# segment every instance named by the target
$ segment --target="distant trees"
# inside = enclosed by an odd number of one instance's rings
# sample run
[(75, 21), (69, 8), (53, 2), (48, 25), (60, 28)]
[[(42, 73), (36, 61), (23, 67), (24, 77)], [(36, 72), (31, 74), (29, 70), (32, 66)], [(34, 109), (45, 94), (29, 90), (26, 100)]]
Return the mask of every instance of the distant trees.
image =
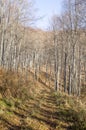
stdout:
[[(53, 40), (55, 44), (54, 43), (55, 49), (55, 80), (56, 84), (57, 84), (58, 81), (59, 83), (59, 79), (57, 77), (58, 73), (60, 75), (63, 75), (60, 77), (60, 85), (63, 81), (64, 91), (64, 92), (68, 92), (69, 94), (80, 95), (81, 91), (81, 81), (82, 71), (83, 65), (84, 67), (82, 56), (83, 58), (82, 53), (84, 53), (84, 50), (82, 49), (84, 46), (86, 51), (86, 45), (83, 45), (81, 41), (81, 39), (84, 40), (85, 36), (82, 39), (82, 35), (86, 34), (85, 33), (86, 24), (85, 19), (86, 18), (84, 14), (86, 10), (86, 5), (84, 2), (86, 1), (83, 1), (84, 4), (81, 3), (76, 0), (67, 0), (65, 1), (66, 5), (66, 8), (62, 15), (62, 16), (59, 17), (55, 15), (52, 20), (53, 22), (53, 26), (51, 23), (52, 29), (54, 35)], [(55, 84), (55, 88), (57, 88), (57, 85), (56, 86)], [(59, 71), (59, 67), (60, 69), (61, 71)], [(60, 72), (60, 74), (59, 73)]]
[[(26, 1), (22, 0), (21, 1), (17, 0), (1, 0), (0, 3), (0, 38), (0, 65), (9, 69), (13, 68), (16, 69), (17, 69), (19, 64), (23, 64), (22, 65), (25, 63), (22, 63), (21, 58), (25, 56), (25, 52), (27, 57), (28, 54), (27, 53), (25, 47), (23, 51), (21, 47), (26, 43), (25, 37), (26, 39), (25, 34), (26, 36), (25, 31), (24, 25), (28, 20), (28, 25), (33, 20), (33, 16), (31, 11), (32, 9), (32, 5), (30, 1)], [(23, 62), (27, 62), (24, 60), (23, 60)], [(28, 5), (28, 9), (27, 7)]]
[[(46, 85), (52, 86), (57, 91), (63, 91), (69, 94), (78, 95), (80, 95), (82, 86), (82, 80), (85, 84), (86, 78), (86, 43), (85, 45), (86, 37), (86, 4), (85, 0), (83, 0), (83, 2), (76, 0), (66, 0), (65, 3), (66, 8), (64, 8), (64, 10), (61, 16), (54, 15), (53, 17), (52, 17), (50, 30), (43, 32), (44, 31), (37, 29), (37, 30), (30, 28), (32, 27), (27, 27), (27, 24), (30, 25), (34, 19), (33, 14), (33, 9), (31, 1), (20, 0), (1, 0), (0, 3), (0, 66), (4, 68), (18, 72), (18, 71), (26, 73), (25, 74), (25, 79), (27, 80), (29, 76), (29, 72), (34, 74), (33, 75), (34, 80), (37, 80), (42, 82)], [(41, 76), (44, 72), (45, 76), (42, 80)], [(84, 81), (82, 75), (82, 71), (84, 74)]]

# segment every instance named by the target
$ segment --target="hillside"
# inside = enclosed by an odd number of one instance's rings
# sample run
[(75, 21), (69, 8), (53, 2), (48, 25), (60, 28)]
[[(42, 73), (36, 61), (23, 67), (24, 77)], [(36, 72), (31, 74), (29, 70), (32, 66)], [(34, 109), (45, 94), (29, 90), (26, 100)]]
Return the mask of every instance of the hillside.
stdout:
[[(29, 80), (26, 82), (23, 76), (21, 77), (19, 73), (16, 73), (8, 71), (8, 72), (0, 70), (0, 130), (85, 130), (86, 128), (86, 106), (81, 103), (78, 98), (72, 96), (68, 96), (67, 94), (60, 92), (55, 92), (53, 88), (43, 84), (38, 81), (34, 80), (32, 80), (32, 73), (29, 74)], [(21, 80), (20, 85), (19, 87), (19, 80)], [(2, 79), (3, 77), (3, 81)], [(14, 89), (15, 87), (15, 91)]]
[[(54, 1), (50, 2), (39, 1), (37, 6), (41, 6), (41, 10), (43, 10), (43, 13), (39, 12), (35, 2), (31, 0), (0, 0), (0, 130), (86, 130), (86, 0), (70, 0)], [(57, 8), (60, 7), (58, 2), (61, 2), (63, 6), (61, 13), (54, 10), (56, 5)], [(48, 11), (53, 7), (52, 14)], [(42, 22), (42, 29), (40, 29), (40, 22)], [(48, 13), (49, 15), (51, 18), (48, 17)], [(44, 29), (46, 25), (46, 30)], [(49, 23), (47, 26), (47, 22)]]

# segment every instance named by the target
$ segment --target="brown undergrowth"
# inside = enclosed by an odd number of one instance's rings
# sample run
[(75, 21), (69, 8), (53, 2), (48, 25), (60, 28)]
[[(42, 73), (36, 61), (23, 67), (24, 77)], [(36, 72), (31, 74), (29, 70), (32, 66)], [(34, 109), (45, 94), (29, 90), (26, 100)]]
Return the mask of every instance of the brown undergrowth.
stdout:
[(29, 71), (28, 76), (26, 81), (25, 76), (22, 72), (22, 76), (20, 73), (8, 72), (6, 72), (1, 70), (0, 73), (0, 130), (85, 130), (86, 128), (86, 124), (85, 126), (86, 120), (86, 112), (84, 106), (81, 105), (78, 99), (76, 101), (75, 97), (69, 96), (66, 94), (62, 93), (58, 92), (60, 93), (55, 92), (52, 88), (39, 80), (38, 81), (34, 80), (33, 81), (33, 76)]

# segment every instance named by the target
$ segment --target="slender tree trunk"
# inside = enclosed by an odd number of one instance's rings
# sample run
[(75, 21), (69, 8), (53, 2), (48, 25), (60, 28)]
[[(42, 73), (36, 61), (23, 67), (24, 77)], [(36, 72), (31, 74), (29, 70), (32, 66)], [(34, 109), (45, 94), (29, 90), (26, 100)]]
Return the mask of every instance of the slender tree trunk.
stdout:
[(70, 96), (72, 89), (72, 87), (71, 84), (72, 86), (71, 81), (71, 76), (70, 65), (69, 66), (69, 86), (68, 93)]
[(80, 96), (81, 92), (81, 77), (80, 79), (81, 71), (81, 67), (80, 63), (81, 65), (80, 60), (81, 50), (81, 46), (79, 46), (79, 62), (78, 75), (78, 96)]
[(67, 54), (65, 52), (65, 56), (64, 69), (64, 92), (67, 92), (66, 79), (66, 68), (67, 64), (66, 66), (67, 62), (66, 64), (67, 60)]
[(55, 56), (56, 54), (54, 64), (54, 68), (55, 80), (55, 88), (56, 92), (58, 88), (57, 78), (58, 80), (58, 72), (57, 68), (58, 70), (57, 66), (58, 68), (57, 63), (57, 52), (55, 52)]

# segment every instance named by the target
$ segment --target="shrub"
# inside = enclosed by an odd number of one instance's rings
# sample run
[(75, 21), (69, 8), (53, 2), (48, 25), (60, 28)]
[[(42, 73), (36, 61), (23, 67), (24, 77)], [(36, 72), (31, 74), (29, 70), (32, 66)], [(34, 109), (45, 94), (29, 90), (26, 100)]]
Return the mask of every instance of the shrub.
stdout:
[(82, 110), (75, 115), (74, 129), (75, 130), (86, 130), (86, 111), (84, 110)]

